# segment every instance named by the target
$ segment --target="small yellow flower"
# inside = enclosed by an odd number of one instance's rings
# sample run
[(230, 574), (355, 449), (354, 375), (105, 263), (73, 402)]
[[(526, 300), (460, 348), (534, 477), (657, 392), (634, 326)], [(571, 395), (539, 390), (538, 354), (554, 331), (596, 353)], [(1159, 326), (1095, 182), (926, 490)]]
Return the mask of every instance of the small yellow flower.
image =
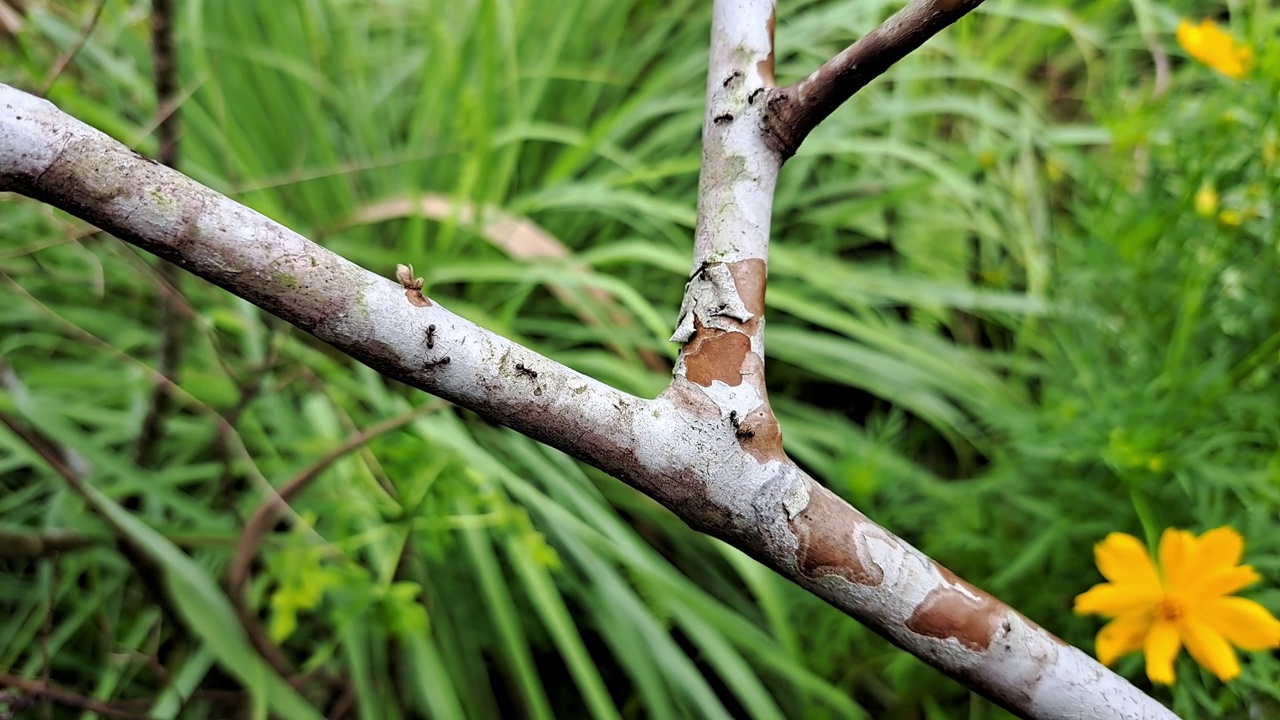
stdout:
[(1074, 599), (1076, 614), (1099, 614), (1113, 618), (1096, 636), (1096, 652), (1100, 661), (1107, 666), (1126, 653), (1142, 650), (1146, 656), (1147, 675), (1154, 683), (1171, 684), (1175, 681), (1174, 661), (1184, 644), (1195, 661), (1225, 682), (1240, 675), (1240, 666), (1233, 645), (1249, 651), (1280, 647), (1280, 621), (1255, 601), (1229, 596), (1261, 578), (1251, 566), (1238, 564), (1244, 549), (1243, 537), (1231, 527), (1220, 527), (1197, 537), (1186, 531), (1166, 528), (1160, 541), (1158, 570), (1140, 540), (1125, 533), (1112, 533), (1095, 546), (1095, 559), (1100, 572), (1109, 582), (1099, 584)]
[(1218, 209), (1219, 197), (1212, 185), (1204, 184), (1197, 191), (1194, 197), (1194, 206), (1197, 214), (1206, 218), (1211, 218), (1215, 216)]
[(1253, 67), (1254, 59), (1253, 50), (1246, 44), (1237, 42), (1231, 35), (1221, 30), (1212, 20), (1204, 19), (1198, 26), (1184, 18), (1179, 24), (1176, 34), (1178, 43), (1196, 60), (1233, 79), (1240, 79), (1247, 75)]
[(1244, 218), (1240, 211), (1228, 208), (1221, 211), (1218, 215), (1218, 223), (1223, 227), (1227, 229), (1237, 229), (1243, 224)]

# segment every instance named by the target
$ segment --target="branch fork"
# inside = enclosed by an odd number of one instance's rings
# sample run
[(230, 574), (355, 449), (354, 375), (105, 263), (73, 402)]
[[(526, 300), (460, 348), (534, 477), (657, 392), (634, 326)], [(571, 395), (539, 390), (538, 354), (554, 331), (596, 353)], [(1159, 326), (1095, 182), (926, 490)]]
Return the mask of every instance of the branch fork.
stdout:
[(475, 325), (422, 294), (422, 283), (403, 265), (392, 280), (379, 277), (163, 165), (155, 164), (40, 99), (0, 85), (0, 187), (56, 205), (279, 316), (385, 375), (454, 402), (596, 466), (662, 503), (691, 526), (727, 541), (992, 701), (1025, 718), (1173, 718), (1172, 713), (1115, 674), (986, 593), (966, 583), (813, 480), (786, 456), (765, 387), (764, 319), (770, 217), (778, 172), (811, 130), (853, 93), (930, 37), (980, 4), (981, 0), (916, 0), (809, 76), (788, 87), (774, 88), (774, 0), (714, 0), (697, 222), (688, 284), (673, 340), (682, 344), (671, 385), (657, 399), (643, 399), (616, 390)]

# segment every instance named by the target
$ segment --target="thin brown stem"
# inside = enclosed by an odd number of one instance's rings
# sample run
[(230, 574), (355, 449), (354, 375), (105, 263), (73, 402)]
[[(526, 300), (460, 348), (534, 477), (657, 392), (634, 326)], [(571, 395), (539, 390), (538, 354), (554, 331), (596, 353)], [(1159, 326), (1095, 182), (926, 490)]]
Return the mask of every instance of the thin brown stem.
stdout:
[(411, 411), (378, 423), (349, 438), (302, 470), (262, 503), (246, 523), (228, 568), (228, 592), (252, 644), (273, 667), (284, 676), (292, 675), (292, 669), (278, 646), (272, 642), (245, 598), (245, 590), (248, 586), (252, 561), (271, 529), (287, 510), (289, 501), (299, 495), (326, 469), (341, 457), (362, 447), (377, 436), (395, 430), (424, 415), (443, 407), (443, 403), (429, 403)]
[(223, 414), (213, 442), (213, 451), (220, 460), (223, 469), (218, 484), (217, 495), (238, 521), (242, 519), (234, 503), (233, 490), (236, 473), (231, 439), (236, 435), (235, 427), (243, 413), (247, 411), (263, 390), (266, 377), (276, 365), (280, 348), (276, 338), (275, 323), (268, 320), (267, 325), (267, 335), (265, 342), (268, 348), (267, 357), (250, 371), (249, 378), (243, 381), (231, 374), (228, 367), (227, 372), (237, 384), (239, 393), (236, 403)]
[(83, 26), (76, 42), (56, 59), (52, 68), (37, 94), (43, 98), (48, 93), (52, 86), (78, 54), (96, 27), (106, 4), (106, 0), (99, 0), (96, 4), (91, 15)]
[[(182, 272), (169, 262), (161, 260), (158, 269), (160, 290), (158, 294), (161, 345), (156, 370), (169, 382), (157, 382), (153, 387), (148, 409), (140, 430), (135, 452), (135, 461), (142, 467), (151, 467), (162, 435), (163, 421), (171, 412), (173, 396), (168, 392), (168, 384), (175, 383), (183, 354), (185, 327), (181, 288)], [(176, 107), (178, 89), (176, 56), (173, 34), (173, 0), (153, 0), (151, 18), (154, 77), (159, 122), (157, 129), (159, 144), (157, 160), (176, 169), (179, 155), (180, 117)]]
[(50, 701), (61, 706), (89, 711), (106, 717), (145, 720), (148, 715), (121, 709), (112, 705), (81, 694), (44, 679), (39, 680), (29, 679), (6, 673), (0, 673), (0, 687), (15, 688), (28, 695)]
[[(69, 450), (65, 450), (36, 430), (28, 427), (17, 418), (0, 410), (0, 425), (6, 426), (22, 440), (74, 490), (83, 497), (91, 495), (82, 476), (87, 473), (78, 468), (86, 462)], [(180, 617), (165, 591), (160, 567), (148, 552), (122, 534), (116, 547), (131, 565), (164, 614), (171, 618)], [(21, 387), (12, 372), (0, 357), (0, 371), (3, 375), (4, 384), (12, 390)]]
[(16, 532), (0, 529), (0, 559), (14, 559), (23, 558), (30, 559), (52, 557), (62, 553), (109, 544), (110, 539), (102, 536), (60, 531), (50, 531), (39, 533), (30, 533)]
[(158, 378), (153, 386), (148, 408), (140, 429), (135, 452), (135, 461), (139, 466), (148, 467), (153, 466), (162, 434), (163, 421), (171, 412), (174, 398), (169, 390), (175, 385), (183, 353), (185, 325), (182, 300), (173, 297), (182, 295), (178, 286), (181, 270), (163, 259), (156, 270), (159, 280), (158, 304), (160, 315), (160, 346), (155, 371)]
[(174, 42), (173, 23), (174, 18), (173, 0), (152, 0), (151, 30), (154, 70), (154, 80), (157, 104), (157, 114), (160, 118), (157, 130), (159, 145), (157, 156), (158, 161), (171, 167), (177, 167), (180, 132), (180, 117), (176, 109), (178, 93), (177, 58)]
[(83, 487), (79, 476), (56, 448), (39, 434), (28, 428), (16, 418), (0, 410), (0, 423), (6, 426), (20, 439), (25, 443), (51, 468), (69, 484), (78, 489)]
[(912, 0), (909, 4), (877, 28), (854, 43), (805, 79), (769, 94), (765, 119), (765, 131), (770, 144), (784, 159), (792, 156), (809, 133), (835, 110), (871, 81), (936, 34), (952, 24), (981, 4), (983, 0)]

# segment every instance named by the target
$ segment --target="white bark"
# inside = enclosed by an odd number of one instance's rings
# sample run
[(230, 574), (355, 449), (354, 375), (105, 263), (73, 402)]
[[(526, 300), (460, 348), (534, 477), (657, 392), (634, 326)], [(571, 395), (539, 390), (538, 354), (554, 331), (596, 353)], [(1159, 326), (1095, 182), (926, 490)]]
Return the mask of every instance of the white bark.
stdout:
[(780, 430), (767, 403), (763, 373), (763, 299), (772, 193), (784, 156), (766, 141), (765, 123), (772, 78), (773, 0), (715, 0), (695, 258), (676, 339), (685, 343), (671, 387), (655, 400), (621, 393), (456, 316), (412, 287), (375, 275), (167, 167), (154, 163), (43, 101), (0, 85), (0, 186), (58, 206), (247, 299), (394, 379), (450, 400), (599, 467), (658, 500), (693, 527), (726, 540), (939, 669), (1024, 718), (1172, 718), (1172, 713), (1113, 673), (994, 598), (964, 582), (806, 476), (782, 451)]

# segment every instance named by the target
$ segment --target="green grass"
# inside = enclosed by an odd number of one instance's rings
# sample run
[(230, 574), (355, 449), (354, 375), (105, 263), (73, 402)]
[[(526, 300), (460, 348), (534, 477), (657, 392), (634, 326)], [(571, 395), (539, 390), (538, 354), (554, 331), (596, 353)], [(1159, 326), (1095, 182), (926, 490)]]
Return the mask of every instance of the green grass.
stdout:
[[(0, 430), (0, 532), (77, 532), (93, 547), (38, 560), (0, 559), (0, 672), (41, 679), (156, 717), (300, 716), (348, 707), (358, 717), (1004, 718), (1004, 714), (728, 547), (691, 532), (653, 502), (553, 451), (385, 380), (219, 290), (185, 276), (184, 357), (156, 461), (138, 466), (133, 451), (151, 391), (159, 337), (155, 261), (34, 202), (5, 199), (0, 214), (0, 352), (9, 368), (0, 407), (84, 462), (89, 497), (68, 486), (17, 435)], [(1257, 44), (1260, 66), (1251, 79), (1234, 83), (1183, 57), (1171, 36), (1180, 13), (1205, 12), (1192, 3), (990, 2), (837, 111), (786, 166), (779, 183), (769, 290), (769, 381), (789, 452), (818, 478), (942, 562), (1087, 650), (1099, 623), (1070, 615), (1071, 599), (1098, 581), (1090, 547), (1112, 530), (1154, 538), (1165, 527), (1236, 526), (1250, 542), (1246, 558), (1269, 580), (1249, 595), (1279, 612), (1280, 407), (1273, 389), (1280, 367), (1280, 255), (1276, 227), (1280, 15), (1260, 1), (1231, 3), (1233, 32)], [(664, 387), (675, 349), (667, 342), (690, 261), (709, 12), (695, 0), (380, 2), (298, 0), (267, 3), (179, 1), (182, 170), (381, 274), (409, 262), (450, 309), (624, 390), (651, 395)], [(147, 153), (156, 150), (146, 2), (109, 2), (95, 30), (48, 94), (62, 108)], [(255, 658), (221, 587), (242, 525), (267, 495), (345, 439), (382, 420), (421, 414), (331, 464), (258, 552), (247, 595), (299, 680), (292, 689)], [(1149, 688), (1137, 657), (1118, 669), (1189, 718), (1265, 716), (1280, 707), (1280, 663), (1254, 653), (1241, 679), (1224, 687), (1183, 657), (1174, 689)], [(779, 79), (794, 81), (888, 13), (893, 2), (784, 2), (778, 21)], [(28, 89), (41, 86), (59, 54), (74, 45), (93, 3), (30, 3), (26, 32), (0, 42), (0, 80)], [(523, 258), (482, 226), (497, 212), (535, 223), (567, 251), (559, 258)], [(1194, 194), (1209, 185), (1242, 222), (1195, 213)], [(116, 544), (123, 538), (161, 569), (149, 586)], [(1171, 56), (1170, 88), (1157, 95), (1149, 39)], [(83, 716), (53, 703), (51, 717)]]

